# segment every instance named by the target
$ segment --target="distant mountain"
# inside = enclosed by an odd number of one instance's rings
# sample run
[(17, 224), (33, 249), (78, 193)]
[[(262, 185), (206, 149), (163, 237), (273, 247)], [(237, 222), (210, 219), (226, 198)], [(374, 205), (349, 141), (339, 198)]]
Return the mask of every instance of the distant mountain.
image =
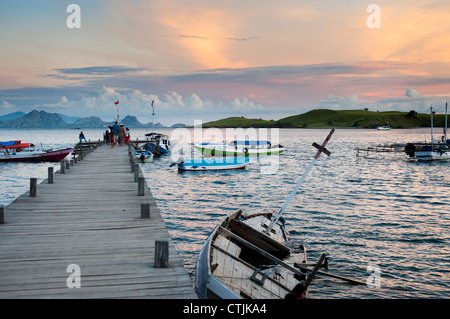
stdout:
[(75, 128), (104, 128), (108, 126), (106, 122), (103, 122), (100, 118), (95, 116), (91, 116), (91, 117), (82, 118), (69, 125), (70, 127)]
[(66, 123), (71, 124), (77, 121), (78, 120), (82, 119), (79, 117), (68, 116), (60, 113), (57, 113)]
[[(0, 116), (0, 128), (106, 128), (109, 126), (114, 124), (114, 122), (105, 122), (98, 117), (94, 116), (82, 118), (68, 116), (58, 113), (50, 113), (43, 111), (34, 110), (27, 114), (22, 112), (16, 112)], [(134, 128), (151, 128), (153, 124), (151, 122), (146, 124), (140, 123), (135, 116), (131, 116), (127, 115), (121, 122), (127, 127)], [(167, 127), (159, 123), (155, 123), (154, 128), (163, 128)], [(177, 127), (181, 127), (185, 124), (177, 124)]]
[(25, 115), (26, 115), (26, 113), (18, 111), (18, 112), (11, 113), (4, 115), (0, 116), (0, 121), (5, 121), (17, 119)]
[(54, 113), (49, 113), (42, 111), (33, 110), (29, 113), (21, 117), (14, 119), (5, 121), (0, 124), (0, 127), (15, 128), (49, 128), (64, 127), (68, 125), (58, 114)]

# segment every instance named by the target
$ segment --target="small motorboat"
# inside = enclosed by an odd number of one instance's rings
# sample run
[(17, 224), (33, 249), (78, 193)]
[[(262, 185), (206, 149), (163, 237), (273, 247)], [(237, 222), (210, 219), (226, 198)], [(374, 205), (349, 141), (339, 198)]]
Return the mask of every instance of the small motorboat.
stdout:
[(245, 169), (245, 168), (249, 162), (249, 157), (229, 157), (207, 158), (209, 159), (201, 158), (197, 158), (185, 159), (181, 157), (176, 163), (179, 171), (205, 171), (224, 170)]
[(73, 148), (59, 149), (55, 150), (51, 149), (43, 150), (36, 150), (33, 144), (29, 143), (30, 144), (28, 148), (10, 148), (0, 145), (0, 162), (58, 162), (66, 157), (73, 151)]
[(154, 156), (150, 151), (146, 150), (135, 150), (134, 153), (138, 161), (143, 163), (146, 162), (153, 162), (153, 156)]

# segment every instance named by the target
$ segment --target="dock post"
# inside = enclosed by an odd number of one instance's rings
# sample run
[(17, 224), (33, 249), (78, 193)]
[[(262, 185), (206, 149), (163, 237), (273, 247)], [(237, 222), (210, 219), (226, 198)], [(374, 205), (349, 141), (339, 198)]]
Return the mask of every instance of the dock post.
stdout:
[(6, 208), (2, 206), (0, 206), (0, 224), (4, 224), (5, 223), (6, 213)]
[(154, 267), (156, 268), (167, 268), (169, 265), (169, 244), (167, 240), (156, 240), (155, 242), (155, 246)]
[(70, 161), (70, 166), (73, 166), (74, 165), (74, 161), (72, 158)]
[(30, 197), (36, 197), (37, 191), (37, 178), (30, 178)]
[(138, 196), (144, 196), (145, 194), (145, 178), (143, 177), (139, 177), (138, 180)]
[(66, 169), (70, 169), (70, 162), (67, 161), (66, 164)]
[(134, 181), (137, 182), (138, 182), (139, 174), (139, 166), (138, 164), (134, 164)]
[(65, 174), (65, 168), (66, 170), (65, 161), (64, 159), (60, 161), (60, 173)]
[(150, 218), (150, 204), (148, 203), (141, 203), (141, 218)]
[(48, 167), (48, 182), (49, 184), (53, 184), (54, 182), (53, 178), (54, 176), (54, 167)]

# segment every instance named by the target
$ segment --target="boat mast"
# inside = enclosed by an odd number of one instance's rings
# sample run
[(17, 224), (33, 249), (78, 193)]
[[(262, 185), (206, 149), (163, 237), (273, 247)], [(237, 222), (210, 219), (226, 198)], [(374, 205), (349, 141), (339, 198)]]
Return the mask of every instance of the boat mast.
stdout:
[(322, 152), (329, 156), (330, 153), (325, 147), (335, 130), (333, 128), (321, 146), (316, 143), (313, 143), (313, 146), (317, 148), (318, 150), (316, 154), (311, 162), (290, 194), (288, 198), (279, 211), (274, 217), (269, 225), (265, 231), (268, 234), (272, 228), (279, 219), (290, 202), (294, 196), (305, 179), (309, 172), (312, 168)]
[(154, 129), (155, 119), (154, 104), (154, 99), (151, 104), (152, 108), (152, 138), (154, 138)]
[(433, 139), (433, 111), (432, 106), (430, 106), (431, 120), (431, 145), (433, 151), (434, 142)]
[(445, 118), (444, 135), (444, 144), (448, 143), (447, 142), (447, 130), (448, 128), (447, 123), (448, 109), (447, 111), (448, 105), (447, 107), (447, 103), (446, 101), (445, 110)]

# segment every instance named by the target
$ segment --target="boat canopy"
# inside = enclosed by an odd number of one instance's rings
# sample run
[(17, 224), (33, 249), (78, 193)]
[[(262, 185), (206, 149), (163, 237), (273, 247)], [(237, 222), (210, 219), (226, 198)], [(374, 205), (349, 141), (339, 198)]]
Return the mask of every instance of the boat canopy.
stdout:
[(260, 140), (262, 141), (256, 140), (248, 140), (242, 141), (236, 140), (232, 142), (234, 143), (232, 144), (239, 145), (271, 145), (271, 143), (269, 141), (265, 140)]

